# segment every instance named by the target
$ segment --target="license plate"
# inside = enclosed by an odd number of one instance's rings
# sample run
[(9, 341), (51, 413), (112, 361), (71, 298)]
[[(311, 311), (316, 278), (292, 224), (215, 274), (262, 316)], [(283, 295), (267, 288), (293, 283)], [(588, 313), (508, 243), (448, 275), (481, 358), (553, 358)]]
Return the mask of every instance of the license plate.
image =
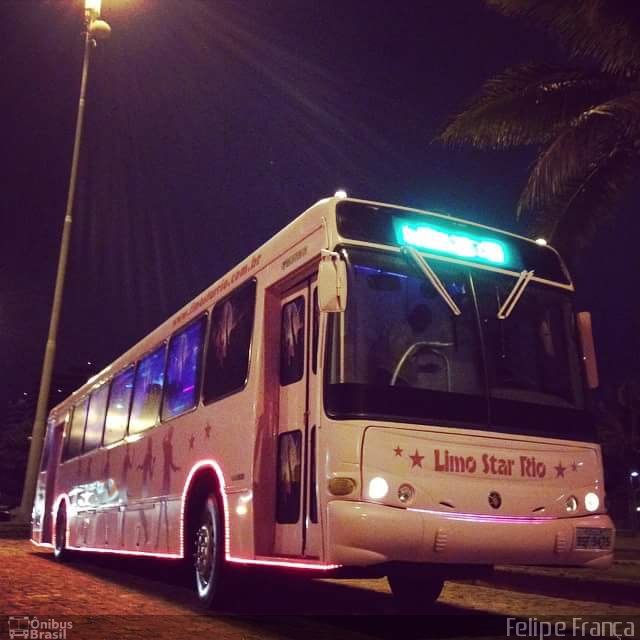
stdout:
[(607, 549), (611, 548), (612, 538), (612, 529), (608, 528), (582, 528), (578, 527), (576, 530), (576, 549)]

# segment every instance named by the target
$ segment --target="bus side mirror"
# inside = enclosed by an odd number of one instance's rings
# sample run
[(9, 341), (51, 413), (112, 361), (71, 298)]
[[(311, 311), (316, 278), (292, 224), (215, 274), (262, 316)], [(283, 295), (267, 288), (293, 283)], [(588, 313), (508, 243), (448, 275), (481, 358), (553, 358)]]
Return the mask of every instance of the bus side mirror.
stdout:
[(322, 252), (318, 275), (318, 304), (320, 312), (342, 312), (346, 310), (347, 292), (347, 273), (345, 261), (341, 260), (338, 253), (326, 250)]
[(586, 375), (587, 383), (589, 389), (596, 389), (599, 385), (599, 380), (594, 343), (593, 337), (591, 316), (590, 312), (578, 312), (576, 316), (577, 325), (581, 347), (583, 361)]

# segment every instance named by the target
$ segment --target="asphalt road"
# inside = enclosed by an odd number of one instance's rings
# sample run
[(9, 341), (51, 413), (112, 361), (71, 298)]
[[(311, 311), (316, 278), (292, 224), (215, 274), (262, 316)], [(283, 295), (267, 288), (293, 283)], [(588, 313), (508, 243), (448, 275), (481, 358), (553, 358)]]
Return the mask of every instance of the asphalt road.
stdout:
[(410, 616), (399, 615), (385, 580), (347, 581), (286, 579), (261, 571), (247, 571), (225, 609), (203, 616), (195, 604), (193, 595), (173, 562), (143, 561), (138, 559), (80, 555), (70, 564), (57, 564), (50, 553), (37, 549), (25, 540), (0, 540), (0, 617), (0, 639), (4, 637), (8, 616), (37, 616), (39, 621), (50, 620), (73, 623), (62, 640), (86, 638), (222, 638), (230, 640), (269, 640), (273, 638), (312, 639), (366, 639), (488, 637), (505, 637), (508, 617), (525, 619), (546, 616), (567, 620), (577, 616), (602, 616), (606, 619), (631, 620), (635, 615), (635, 626), (640, 634), (640, 606), (599, 601), (598, 593), (591, 599), (572, 597), (571, 589), (562, 597), (545, 595), (543, 582), (537, 588), (534, 575), (526, 593), (466, 583), (447, 583), (438, 603), (422, 615)]

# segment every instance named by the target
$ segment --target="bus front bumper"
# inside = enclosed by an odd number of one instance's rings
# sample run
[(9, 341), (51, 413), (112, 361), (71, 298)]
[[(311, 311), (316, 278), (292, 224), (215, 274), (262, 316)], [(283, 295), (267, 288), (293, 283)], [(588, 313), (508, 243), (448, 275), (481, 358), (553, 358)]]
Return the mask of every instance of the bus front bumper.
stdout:
[[(592, 515), (569, 518), (529, 518), (450, 513), (421, 510), (401, 509), (374, 503), (335, 500), (328, 503), (328, 562), (347, 566), (368, 566), (389, 562), (414, 562), (453, 564), (475, 564), (494, 565), (498, 564), (582, 566), (593, 568), (606, 568), (612, 564), (615, 530), (612, 522), (607, 515)], [(578, 548), (582, 546), (593, 547), (594, 540), (603, 548)]]

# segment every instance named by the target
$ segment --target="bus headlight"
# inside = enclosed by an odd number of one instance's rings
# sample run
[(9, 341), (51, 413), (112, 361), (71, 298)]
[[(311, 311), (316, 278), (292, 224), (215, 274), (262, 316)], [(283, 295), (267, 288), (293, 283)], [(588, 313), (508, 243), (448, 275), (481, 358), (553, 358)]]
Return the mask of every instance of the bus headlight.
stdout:
[(401, 485), (398, 489), (398, 500), (404, 504), (407, 504), (411, 502), (415, 494), (414, 488), (410, 485), (405, 483)]
[(584, 500), (587, 511), (592, 512), (597, 511), (600, 505), (600, 501), (597, 494), (592, 492), (588, 492), (585, 496)]
[(578, 499), (574, 496), (573, 495), (566, 499), (566, 511), (572, 513), (570, 512), (575, 512), (578, 508), (579, 504)]
[(373, 477), (369, 483), (368, 492), (370, 498), (375, 500), (379, 500), (384, 498), (387, 494), (389, 489), (389, 485), (385, 479), (381, 477)]

